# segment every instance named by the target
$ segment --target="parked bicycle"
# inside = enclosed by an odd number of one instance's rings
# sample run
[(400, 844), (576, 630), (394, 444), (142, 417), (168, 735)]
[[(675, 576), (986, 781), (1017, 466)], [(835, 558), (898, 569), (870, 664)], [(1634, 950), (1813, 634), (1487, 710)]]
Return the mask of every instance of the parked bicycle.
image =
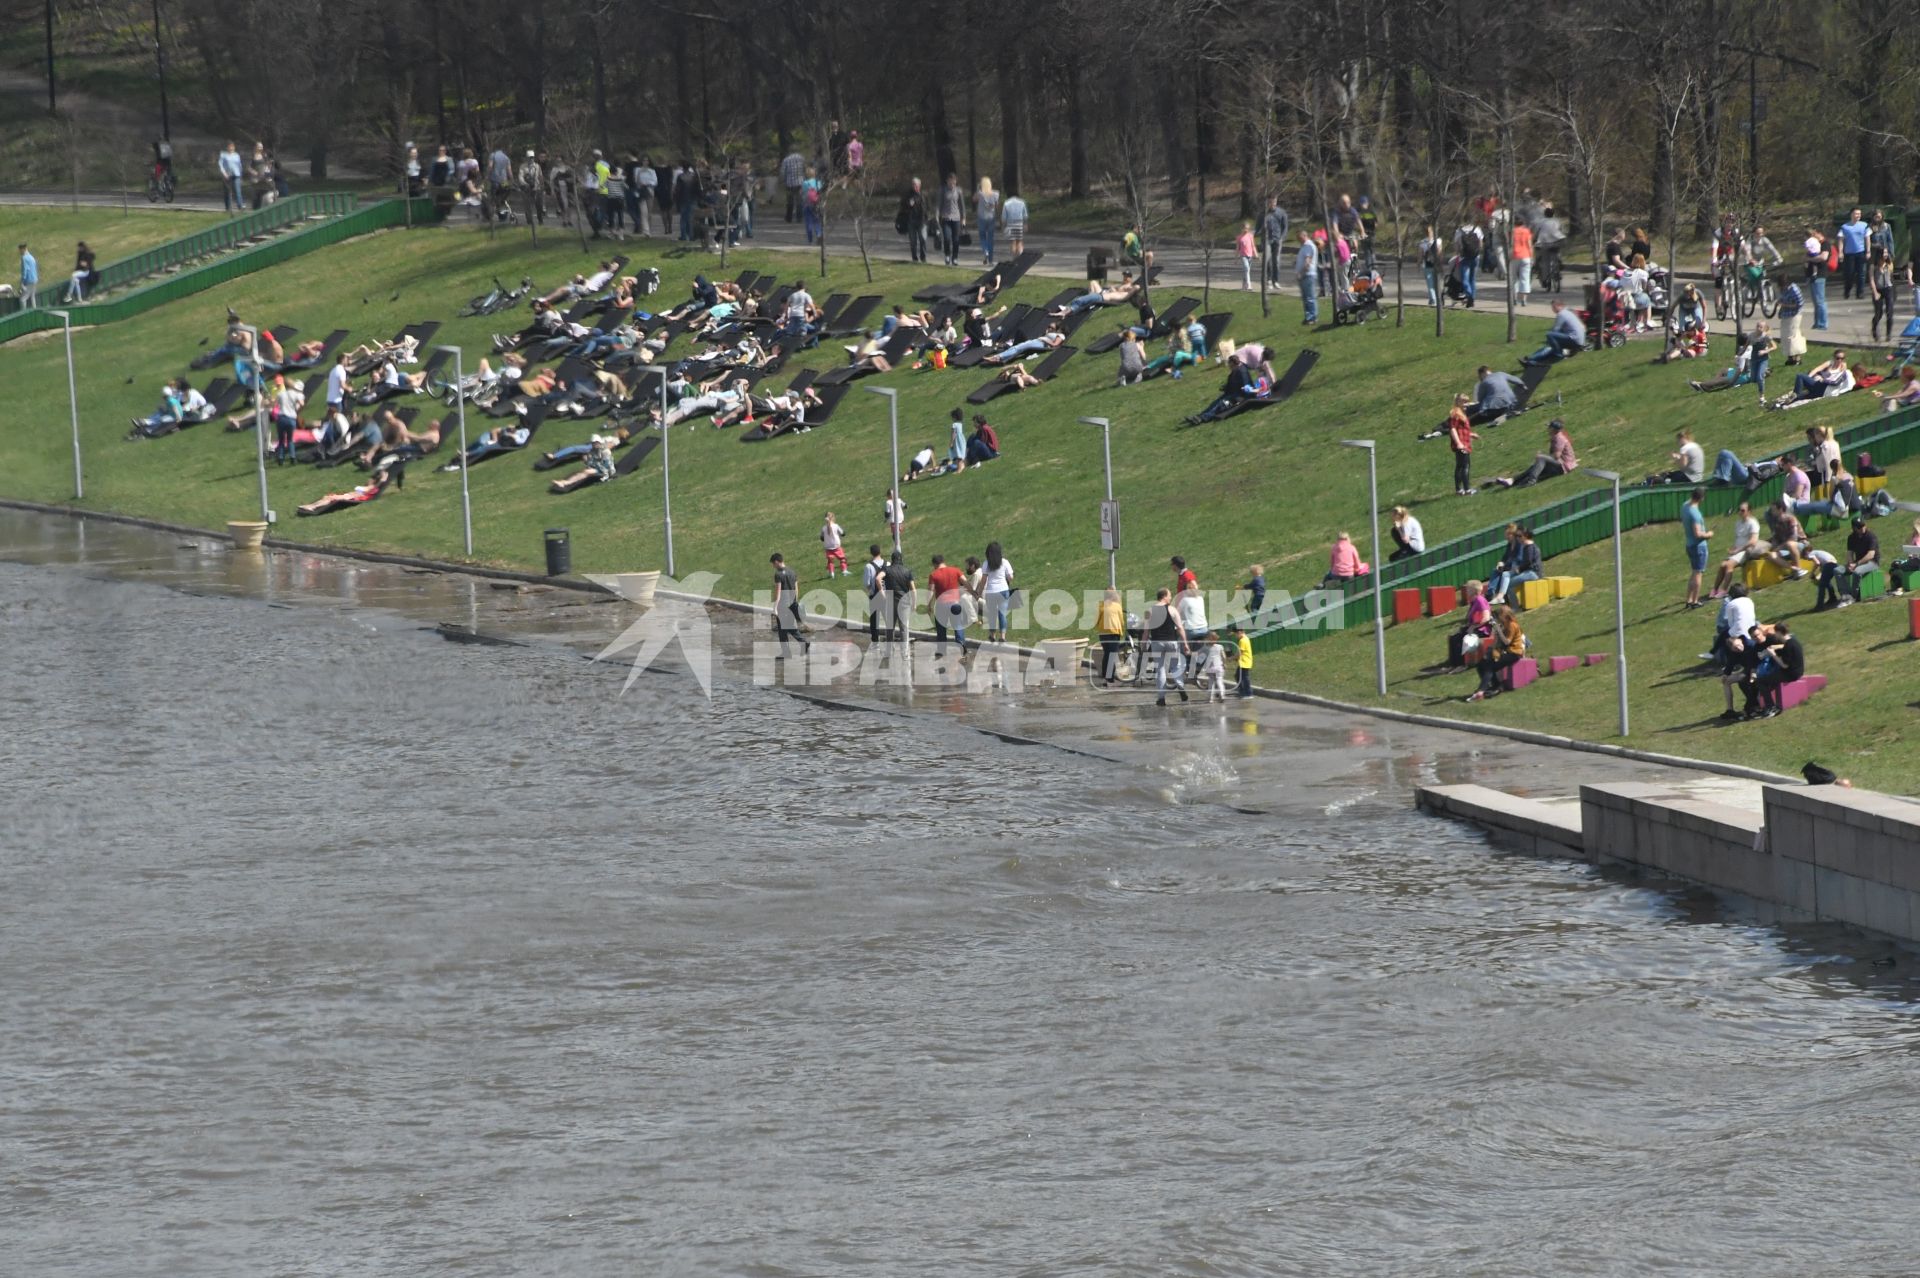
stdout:
[(147, 197), (150, 203), (166, 202), (172, 204), (175, 194), (175, 178), (170, 166), (157, 161), (150, 172), (147, 187)]
[(523, 277), (518, 288), (510, 290), (495, 277), (492, 289), (488, 292), (470, 299), (458, 313), (460, 317), (475, 317), (492, 315), (512, 307), (532, 289), (531, 277)]

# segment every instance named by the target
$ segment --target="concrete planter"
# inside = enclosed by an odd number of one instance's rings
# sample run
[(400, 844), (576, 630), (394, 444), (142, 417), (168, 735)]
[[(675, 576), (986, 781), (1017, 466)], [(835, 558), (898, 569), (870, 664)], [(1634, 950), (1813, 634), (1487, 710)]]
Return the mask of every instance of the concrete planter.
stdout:
[(642, 607), (650, 607), (654, 601), (658, 584), (662, 574), (658, 571), (615, 574), (617, 592), (623, 598)]
[(269, 525), (263, 521), (230, 521), (227, 525), (234, 549), (238, 551), (260, 551)]
[(1070, 682), (1077, 677), (1088, 642), (1084, 637), (1042, 640), (1038, 645), (1040, 652), (1046, 657), (1050, 671), (1057, 681)]

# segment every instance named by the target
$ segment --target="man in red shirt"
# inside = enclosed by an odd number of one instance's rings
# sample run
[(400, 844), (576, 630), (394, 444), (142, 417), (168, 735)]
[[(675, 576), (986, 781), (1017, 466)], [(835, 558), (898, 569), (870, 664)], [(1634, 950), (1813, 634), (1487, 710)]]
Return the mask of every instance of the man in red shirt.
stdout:
[(956, 641), (964, 654), (966, 650), (965, 624), (966, 614), (961, 594), (963, 575), (959, 568), (946, 563), (943, 556), (937, 554), (932, 557), (928, 583), (933, 599), (931, 613), (937, 644), (936, 651), (943, 650), (948, 629), (952, 630)]
[(1183, 557), (1174, 555), (1169, 562), (1175, 573), (1173, 596), (1176, 600), (1189, 590), (1197, 587), (1197, 575), (1189, 570)]

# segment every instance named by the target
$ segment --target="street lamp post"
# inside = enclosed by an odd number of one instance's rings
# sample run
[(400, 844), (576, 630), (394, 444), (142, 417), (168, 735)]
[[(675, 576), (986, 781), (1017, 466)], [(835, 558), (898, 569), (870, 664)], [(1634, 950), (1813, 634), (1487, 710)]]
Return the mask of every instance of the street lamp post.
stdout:
[(63, 321), (68, 376), (74, 462), (75, 500), (79, 502), (84, 497), (82, 462), (77, 406), (77, 387), (71, 335), (71, 314), (64, 310), (51, 312), (58, 315)]
[[(897, 502), (899, 498), (898, 479), (900, 473), (898, 434), (897, 389), (889, 387), (868, 387), (869, 392), (886, 397), (889, 403), (892, 467), (888, 489), (890, 502)], [(902, 523), (891, 519), (893, 538), (893, 550), (898, 554), (902, 549)]]
[(1611, 484), (1613, 527), (1612, 535), (1615, 575), (1616, 634), (1616, 673), (1618, 704), (1619, 735), (1624, 739), (1629, 735), (1628, 679), (1625, 634), (1624, 584), (1621, 524), (1621, 475), (1615, 472), (1589, 467), (1578, 472)]
[[(1110, 420), (1104, 417), (1082, 416), (1077, 420), (1086, 424), (1099, 426), (1102, 432), (1106, 509), (1111, 510), (1114, 506), (1113, 473), (1110, 440)], [(1107, 550), (1109, 565), (1109, 589), (1117, 589), (1117, 551), (1118, 531), (1117, 526), (1112, 529)]]
[(463, 351), (461, 347), (448, 345), (437, 348), (451, 354), (455, 364), (455, 376), (454, 381), (461, 461), (460, 468), (462, 492), (463, 523), (465, 554), (470, 560), (474, 553), (473, 531), (468, 473), (468, 465), (464, 381)]
[(249, 335), (249, 360), (253, 375), (254, 423), (259, 496), (262, 521), (270, 525), (274, 522), (274, 514), (270, 506), (265, 459), (264, 434), (264, 407), (265, 399), (263, 366), (261, 361), (260, 332), (256, 325), (237, 324), (236, 329)]
[(1377, 477), (1377, 451), (1374, 439), (1339, 441), (1341, 446), (1365, 450), (1368, 456), (1372, 543), (1372, 564), (1377, 686), (1378, 694), (1384, 698), (1387, 694), (1387, 679), (1382, 598), (1384, 567), (1380, 555), (1379, 512)]
[(676, 576), (671, 513), (670, 469), (670, 440), (672, 432), (666, 423), (667, 411), (667, 384), (669, 371), (665, 366), (650, 365), (642, 367), (642, 372), (657, 375), (659, 379), (663, 470), (663, 510), (666, 572), (669, 578)]

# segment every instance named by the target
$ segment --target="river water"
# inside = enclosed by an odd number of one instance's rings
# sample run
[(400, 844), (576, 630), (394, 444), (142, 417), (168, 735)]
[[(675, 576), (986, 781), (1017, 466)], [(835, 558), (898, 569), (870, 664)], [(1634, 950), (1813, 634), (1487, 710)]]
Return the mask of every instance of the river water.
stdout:
[[(1869, 1274), (1914, 1271), (1915, 987), (1908, 958), (1835, 928), (1778, 928), (1709, 898), (1491, 850), (1475, 832), (1413, 814), (1410, 786), (1425, 778), (1572, 782), (1616, 766), (1274, 707), (1178, 713), (1061, 690), (965, 705), (806, 700), (722, 676), (710, 700), (669, 672), (619, 694), (622, 671), (582, 661), (578, 640), (609, 637), (612, 614), (572, 596), (288, 553), (248, 560), (196, 539), (0, 512), (0, 1272), (25, 1275)], [(447, 642), (442, 620), (525, 639), (510, 645)]]

